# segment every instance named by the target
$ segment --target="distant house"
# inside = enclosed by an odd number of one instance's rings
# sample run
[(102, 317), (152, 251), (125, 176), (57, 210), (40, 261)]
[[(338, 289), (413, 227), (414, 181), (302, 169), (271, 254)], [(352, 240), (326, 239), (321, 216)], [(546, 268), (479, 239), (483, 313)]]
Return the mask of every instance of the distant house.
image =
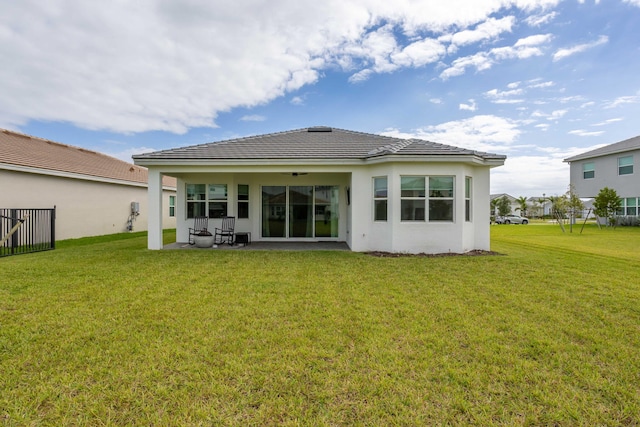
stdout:
[(583, 198), (594, 198), (603, 187), (613, 188), (622, 199), (622, 207), (619, 215), (636, 216), (640, 215), (640, 172), (637, 167), (640, 160), (640, 135), (632, 138), (565, 159), (570, 164), (570, 182), (579, 196)]
[(236, 216), (236, 231), (251, 232), (253, 241), (345, 241), (353, 251), (379, 251), (416, 253), (463, 252), (489, 249), (489, 189), (490, 169), (504, 164), (506, 156), (481, 152), (415, 139), (407, 140), (326, 127), (312, 127), (290, 131), (210, 143), (133, 156), (134, 162), (149, 169), (149, 249), (161, 249), (164, 205), (161, 201), (161, 180), (165, 175), (177, 178), (176, 228), (178, 242), (188, 242), (188, 228), (192, 226), (196, 216), (208, 216), (210, 229), (220, 225), (222, 216)]
[[(137, 231), (147, 230), (147, 169), (92, 151), (7, 130), (0, 130), (0, 208), (56, 208), (56, 239), (64, 239), (124, 232), (130, 229)], [(175, 227), (173, 207), (175, 203), (175, 178), (166, 177), (161, 184), (164, 207), (163, 222), (166, 227)]]
[(535, 217), (541, 217), (547, 215), (551, 215), (552, 204), (546, 196), (538, 197), (532, 196), (527, 199), (528, 206), (530, 206), (528, 210), (530, 216)]
[[(506, 193), (501, 193), (497, 194), (490, 194), (490, 202), (493, 202), (495, 200), (503, 198), (501, 197), (506, 197), (509, 202), (509, 206), (511, 207), (511, 213), (519, 213), (520, 204), (518, 203), (516, 198)], [(497, 208), (491, 208), (491, 216), (495, 216), (499, 215)]]

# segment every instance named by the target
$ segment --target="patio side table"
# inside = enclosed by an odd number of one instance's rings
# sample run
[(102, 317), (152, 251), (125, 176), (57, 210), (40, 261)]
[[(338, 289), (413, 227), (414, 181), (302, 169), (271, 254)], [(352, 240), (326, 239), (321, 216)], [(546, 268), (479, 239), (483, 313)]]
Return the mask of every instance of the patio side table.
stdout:
[(243, 244), (247, 245), (251, 244), (251, 232), (239, 232), (235, 233), (235, 243), (238, 244)]

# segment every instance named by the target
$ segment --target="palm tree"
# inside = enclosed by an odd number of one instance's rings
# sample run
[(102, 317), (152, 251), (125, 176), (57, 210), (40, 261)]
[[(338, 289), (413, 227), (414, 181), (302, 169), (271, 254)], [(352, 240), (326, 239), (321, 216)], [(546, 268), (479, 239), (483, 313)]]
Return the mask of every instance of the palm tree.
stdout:
[(519, 206), (516, 210), (520, 211), (521, 216), (526, 216), (528, 207), (527, 203), (527, 199), (525, 196), (521, 196), (516, 199), (516, 201)]

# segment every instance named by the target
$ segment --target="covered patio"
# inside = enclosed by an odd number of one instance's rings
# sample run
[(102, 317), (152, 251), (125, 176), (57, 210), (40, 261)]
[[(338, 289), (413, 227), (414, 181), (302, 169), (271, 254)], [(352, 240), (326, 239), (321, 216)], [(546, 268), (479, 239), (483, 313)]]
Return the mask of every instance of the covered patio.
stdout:
[(227, 245), (229, 244), (222, 244), (209, 248), (199, 248), (184, 242), (176, 242), (164, 245), (163, 249), (172, 250), (191, 250), (232, 251), (236, 250), (245, 251), (312, 251), (351, 251), (346, 242), (335, 242), (331, 241), (317, 242), (281, 242), (259, 241), (247, 245), (243, 244)]

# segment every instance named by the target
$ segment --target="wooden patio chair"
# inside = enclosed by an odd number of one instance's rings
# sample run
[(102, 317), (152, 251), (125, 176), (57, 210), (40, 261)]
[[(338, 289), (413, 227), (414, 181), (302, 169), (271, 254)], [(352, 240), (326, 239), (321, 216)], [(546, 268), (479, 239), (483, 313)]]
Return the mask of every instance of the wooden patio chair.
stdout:
[(197, 234), (202, 231), (207, 231), (208, 223), (208, 218), (205, 216), (196, 216), (194, 219), (194, 224), (193, 228), (189, 228), (189, 244), (194, 244), (193, 236)]
[(235, 217), (228, 216), (222, 218), (222, 223), (221, 228), (215, 228), (214, 237), (214, 244), (220, 244), (224, 242), (230, 245), (234, 245), (234, 237)]

